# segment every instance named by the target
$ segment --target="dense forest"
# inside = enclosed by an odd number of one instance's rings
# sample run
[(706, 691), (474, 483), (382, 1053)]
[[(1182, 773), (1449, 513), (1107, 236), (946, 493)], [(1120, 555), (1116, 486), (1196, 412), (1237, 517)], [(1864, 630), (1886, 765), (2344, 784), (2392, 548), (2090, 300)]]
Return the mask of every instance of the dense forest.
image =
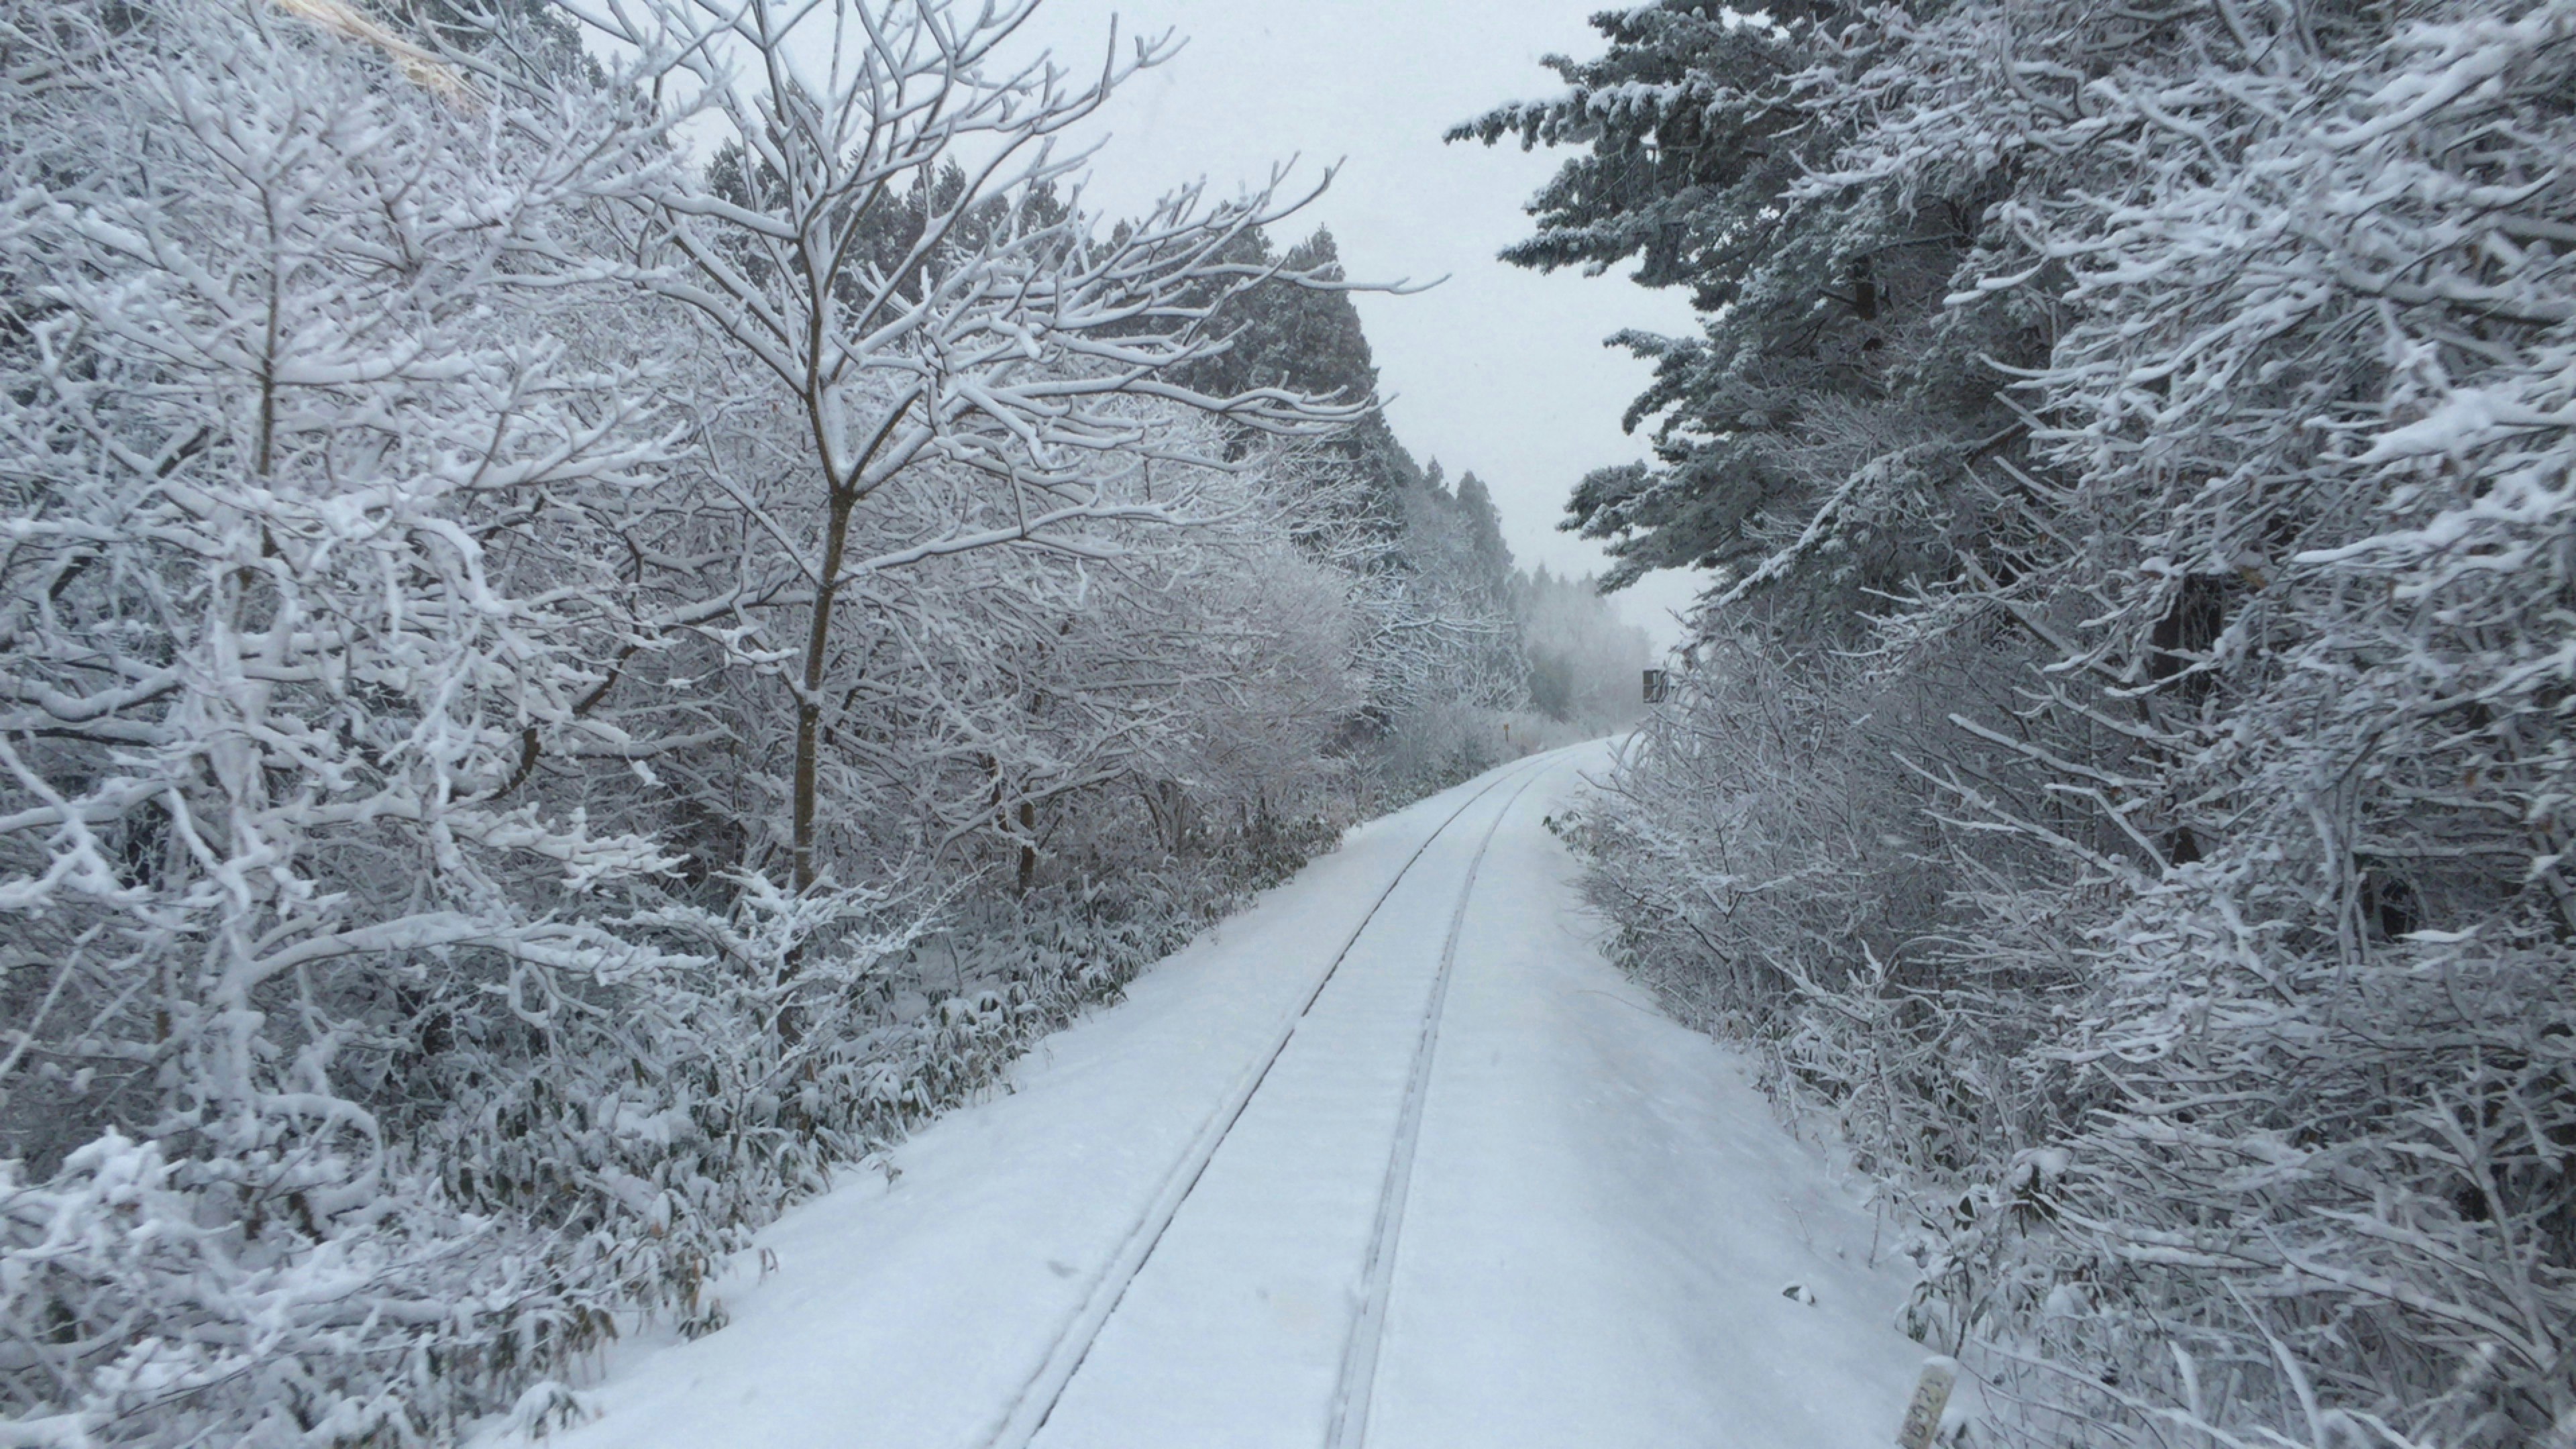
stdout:
[[(785, 1206), (981, 1089), (1026, 1045), (1372, 814), (1528, 750), (1621, 724), (1648, 648), (1583, 584), (1517, 570), (1484, 485), (1411, 458), (1382, 417), (1368, 344), (1330, 235), (1276, 248), (1306, 196), (1176, 194), (1144, 216), (1095, 217), (1071, 200), (1090, 155), (1054, 143), (1159, 49), (1086, 80), (1007, 49), (1025, 7), (874, 6), (846, 28), (691, 0), (598, 7), (432, 0), (365, 10), (336, 0), (25, 0), (0, 19), (0, 1163), (0, 1443), (420, 1445), (496, 1411), (538, 1426), (567, 1403), (559, 1380), (640, 1314), (701, 1334), (726, 1321), (707, 1276)], [(837, 64), (789, 62), (823, 28)]]
[(1625, 419), (1652, 456), (1580, 479), (1563, 524), (1608, 551), (1607, 588), (1682, 569), (1705, 583), (1666, 699), (1640, 715), (1648, 643), (1583, 579), (1517, 565), (1489, 488), (1398, 441), (1354, 295), (1395, 291), (1346, 261), (1291, 170), (1230, 201), (1191, 185), (1130, 216), (1089, 210), (1083, 182), (1121, 159), (1084, 141), (1113, 91), (1177, 55), (1169, 36), (1059, 66), (1020, 34), (1037, 1), (17, 0), (0, 10), (0, 1445), (424, 1445), (571, 1418), (573, 1381), (639, 1324), (699, 1337), (728, 1322), (713, 1282), (788, 1205), (872, 1171), (924, 1120), (1008, 1087), (1011, 1061), (1367, 819), (1546, 746), (1620, 732), (1617, 762), (1559, 830), (1626, 966), (1682, 1021), (1746, 1047), (1783, 1116), (1847, 1151), (1913, 1289), (1901, 1327), (1975, 1381), (1956, 1439), (2003, 1447), (2570, 1449), (2576, 1423), (2576, 0), (1651, 2), (1594, 16), (1596, 55), (1550, 58), (1560, 89), (1462, 121), (1449, 139), (1559, 154), (1508, 263), (1680, 290), (1699, 330), (1616, 337), (1653, 372)]
[(1622, 337), (1656, 372), (1628, 416), (1656, 456), (1584, 479), (1566, 523), (1612, 547), (1618, 582), (1661, 567), (1708, 571), (1679, 682), (1578, 828), (1626, 958), (1688, 1020), (1755, 1046), (1779, 1102), (1837, 1125), (1921, 1274), (1907, 1326), (1986, 1381), (1975, 1437), (2034, 1445), (2542, 1446), (2576, 1426), (2576, 289), (2576, 8), (2563, 0), (1787, 2), (1752, 11), (1666, 0), (1599, 15), (1600, 54), (1550, 60), (1565, 89), (1467, 122), (1452, 139), (1567, 150), (1510, 262), (1541, 269), (1629, 266), (1644, 285), (1688, 289), (1701, 332)]

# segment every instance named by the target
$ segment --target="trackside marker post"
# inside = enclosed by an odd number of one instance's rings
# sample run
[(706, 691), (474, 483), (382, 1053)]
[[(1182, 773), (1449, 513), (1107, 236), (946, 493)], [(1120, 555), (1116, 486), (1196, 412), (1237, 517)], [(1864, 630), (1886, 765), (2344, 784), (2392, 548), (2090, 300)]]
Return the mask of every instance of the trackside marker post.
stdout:
[(1902, 1449), (1932, 1449), (1956, 1378), (1955, 1364), (1947, 1358), (1937, 1357), (1927, 1361), (1907, 1409), (1895, 1442)]

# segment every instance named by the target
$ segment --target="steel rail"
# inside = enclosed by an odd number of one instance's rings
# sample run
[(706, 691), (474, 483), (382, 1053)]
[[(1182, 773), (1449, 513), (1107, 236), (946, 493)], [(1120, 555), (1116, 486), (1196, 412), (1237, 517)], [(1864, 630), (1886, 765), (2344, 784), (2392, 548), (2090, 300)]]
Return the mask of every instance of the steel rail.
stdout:
[(1469, 865), (1447, 933), (1408, 1078), (1407, 1088), (1364, 1267), (1362, 1294), (1337, 1381), (1326, 1437), (1327, 1449), (1359, 1449), (1365, 1441), (1386, 1314), (1428, 1090), (1447, 995), (1472, 894), (1483, 861), (1503, 820), (1546, 769), (1531, 771), (1488, 826)]
[[(1220, 1148), (1322, 994), (1392, 894), (1431, 847), (1468, 810), (1514, 778), (1526, 785), (1549, 766), (1547, 756), (1538, 756), (1526, 769), (1498, 771), (1496, 778), (1459, 805), (1429, 833), (1391, 877), (1275, 1036), (1228, 1094), (1169, 1173), (1039, 1365), (982, 1442), (984, 1449), (1026, 1449), (1053, 1413), (1106, 1326)], [(1457, 929), (1453, 922), (1450, 943), (1453, 951)]]

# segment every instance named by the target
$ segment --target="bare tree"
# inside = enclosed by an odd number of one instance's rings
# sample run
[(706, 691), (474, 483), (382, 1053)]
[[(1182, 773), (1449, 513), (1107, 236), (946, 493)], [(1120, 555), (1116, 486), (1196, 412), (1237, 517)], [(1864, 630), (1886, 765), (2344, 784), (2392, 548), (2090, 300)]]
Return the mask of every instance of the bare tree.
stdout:
[[(633, 196), (624, 237), (636, 281), (696, 309), (750, 361), (803, 432), (802, 486), (761, 520), (800, 571), (807, 623), (793, 676), (792, 882), (802, 891), (817, 881), (818, 758), (827, 720), (835, 607), (855, 581), (946, 555), (1011, 544), (1080, 552), (1079, 526), (1110, 520), (1187, 522), (1190, 498), (1130, 499), (1117, 485), (1154, 455), (1152, 428), (1106, 400), (1144, 393), (1272, 431), (1333, 424), (1356, 413), (1358, 400), (1331, 403), (1273, 388), (1216, 398), (1173, 381), (1172, 370), (1223, 346), (1207, 317), (1224, 296), (1281, 271), (1225, 259), (1228, 241), (1310, 200), (1279, 203), (1276, 186), (1214, 206), (1189, 187), (1103, 237), (1067, 188), (1090, 158), (1062, 139), (1127, 78), (1173, 53), (1168, 40), (1141, 42), (1080, 82), (1042, 53), (1017, 65), (1005, 56), (1037, 0), (967, 9), (938, 0), (816, 4), (674, 0), (596, 7), (570, 0), (563, 7), (641, 58), (640, 76), (713, 122), (720, 139), (708, 168), (657, 174)], [(852, 519), (934, 459), (982, 485), (914, 537), (865, 557), (852, 556)]]

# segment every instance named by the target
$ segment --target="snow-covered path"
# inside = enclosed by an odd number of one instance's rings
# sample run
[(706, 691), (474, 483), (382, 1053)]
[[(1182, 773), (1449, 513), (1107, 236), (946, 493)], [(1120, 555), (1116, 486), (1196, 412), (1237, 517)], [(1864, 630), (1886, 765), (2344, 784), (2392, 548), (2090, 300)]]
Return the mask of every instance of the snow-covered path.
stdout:
[(1523, 761), (1354, 832), (1343, 847), (1137, 981), (1125, 1002), (1059, 1033), (1014, 1072), (1014, 1093), (942, 1118), (893, 1154), (899, 1177), (855, 1180), (790, 1214), (761, 1239), (775, 1271), (724, 1285), (733, 1325), (696, 1343), (630, 1344), (610, 1362), (593, 1421), (550, 1442), (580, 1449), (822, 1444), (937, 1449), (1160, 1449), (1711, 1446), (1806, 1449), (1888, 1442), (1923, 1352), (1888, 1328), (1904, 1280), (1871, 1257), (1873, 1223), (1814, 1151), (1788, 1138), (1727, 1052), (1666, 1020), (1599, 957), (1567, 854), (1543, 824), (1604, 753), (1595, 745)]

